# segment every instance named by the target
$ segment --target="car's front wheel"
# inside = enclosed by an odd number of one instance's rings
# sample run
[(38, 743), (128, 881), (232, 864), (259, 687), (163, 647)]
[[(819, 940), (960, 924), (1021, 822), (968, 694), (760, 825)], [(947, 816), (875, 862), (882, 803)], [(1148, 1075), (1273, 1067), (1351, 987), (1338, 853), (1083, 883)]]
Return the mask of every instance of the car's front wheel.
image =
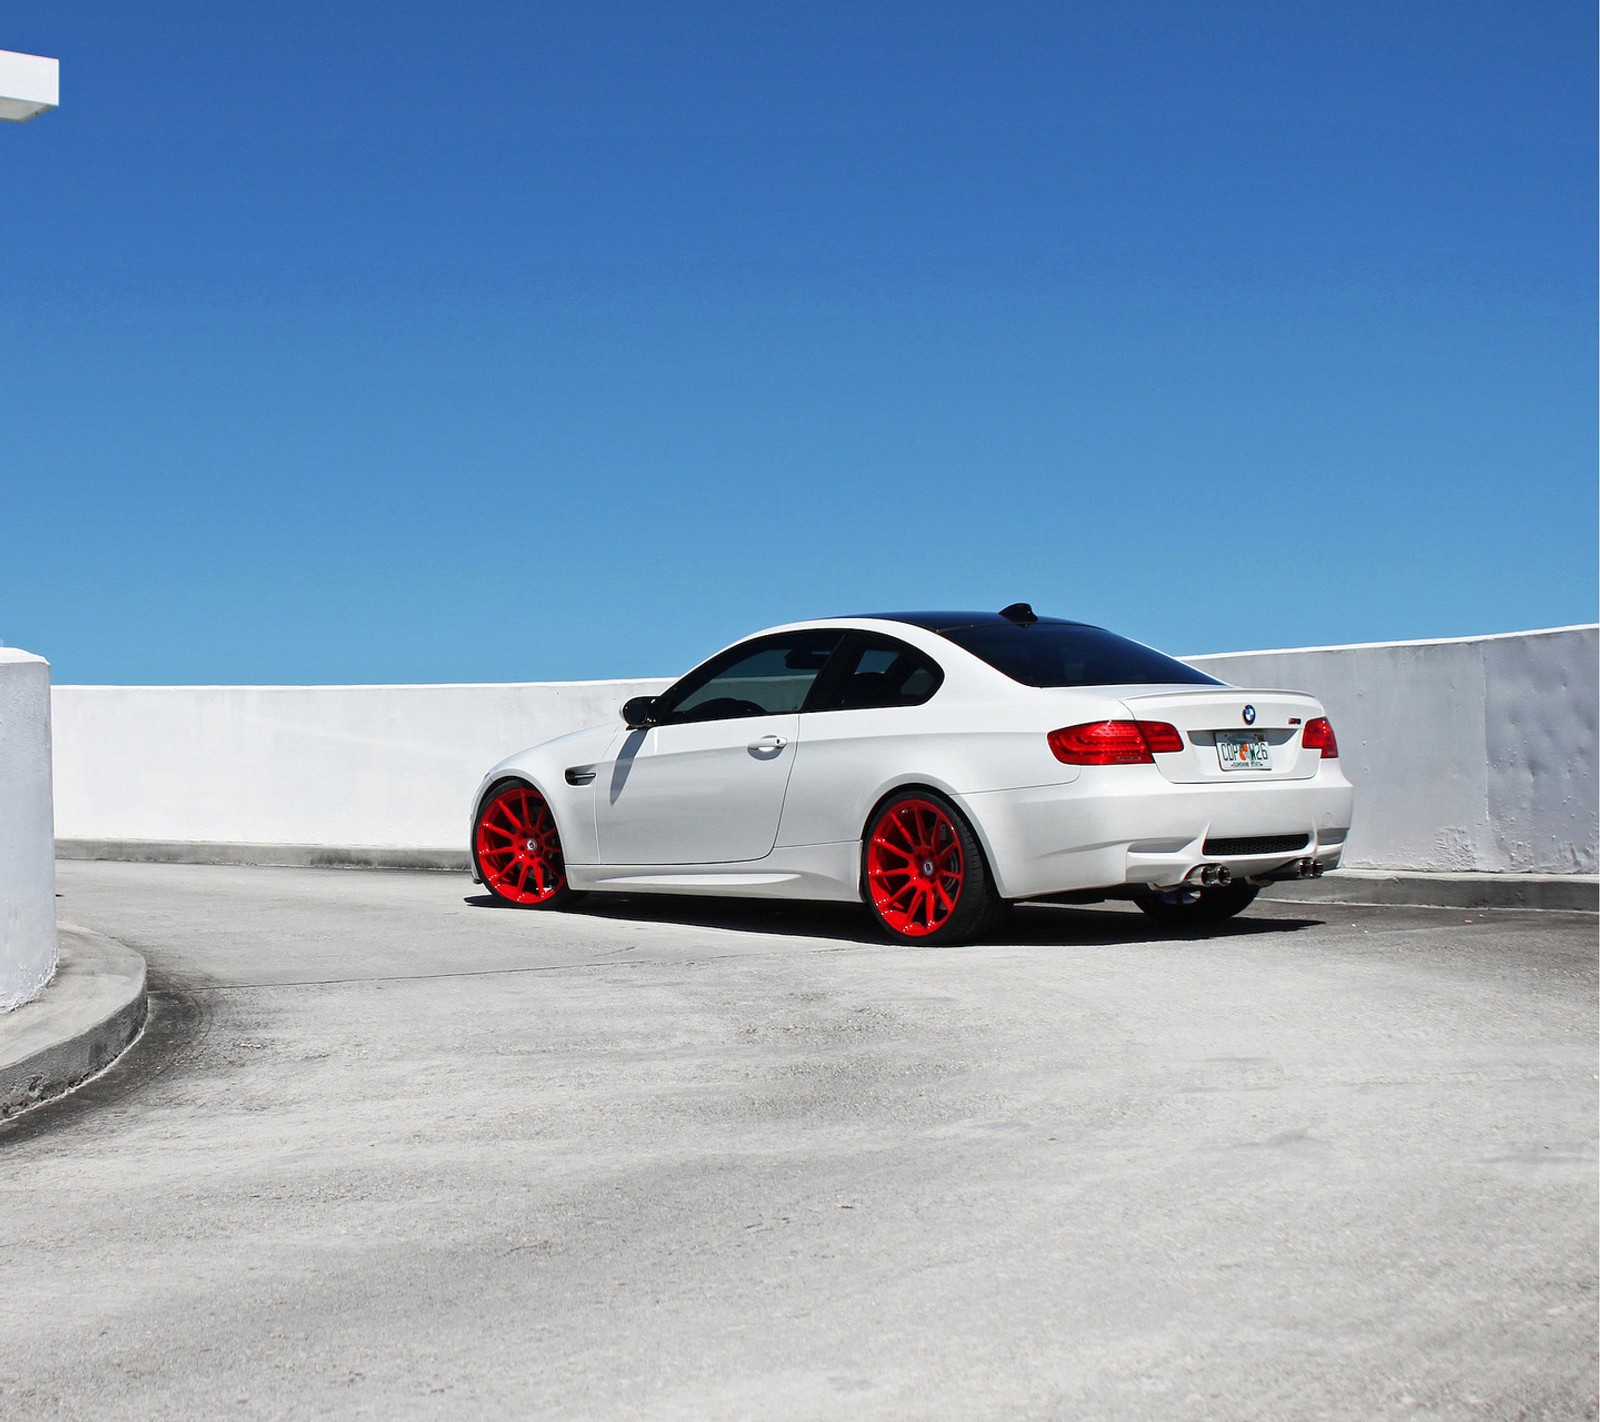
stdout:
[(942, 945), (971, 941), (994, 927), (1006, 908), (994, 887), (982, 850), (973, 832), (957, 809), (936, 792), (920, 790), (897, 795), (879, 807), (868, 826), (863, 849), (863, 881), (866, 900), (882, 928), (895, 940)]
[(517, 907), (556, 909), (565, 907), (578, 897), (568, 884), (559, 833), (547, 802), (540, 793), (522, 782), (508, 782), (495, 788), (480, 807), (474, 828), (472, 850), (481, 881), (498, 900)]
[(1190, 925), (1199, 926), (1221, 922), (1240, 913), (1254, 901), (1260, 891), (1257, 886), (1237, 882), (1228, 885), (1165, 893), (1150, 891), (1135, 895), (1135, 901), (1144, 912), (1159, 921), (1177, 926)]

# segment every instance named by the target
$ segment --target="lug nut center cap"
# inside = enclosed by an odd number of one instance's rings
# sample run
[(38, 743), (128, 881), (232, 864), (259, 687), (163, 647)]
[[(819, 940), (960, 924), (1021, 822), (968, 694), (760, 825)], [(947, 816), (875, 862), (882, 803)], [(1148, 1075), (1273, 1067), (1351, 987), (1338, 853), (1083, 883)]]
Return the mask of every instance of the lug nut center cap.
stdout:
[(531, 838), (526, 841), (525, 847), (529, 852), (534, 851), (537, 846), (537, 841)]
[(935, 865), (932, 859), (924, 859), (922, 866), (922, 874), (926, 877), (932, 877), (935, 870)]

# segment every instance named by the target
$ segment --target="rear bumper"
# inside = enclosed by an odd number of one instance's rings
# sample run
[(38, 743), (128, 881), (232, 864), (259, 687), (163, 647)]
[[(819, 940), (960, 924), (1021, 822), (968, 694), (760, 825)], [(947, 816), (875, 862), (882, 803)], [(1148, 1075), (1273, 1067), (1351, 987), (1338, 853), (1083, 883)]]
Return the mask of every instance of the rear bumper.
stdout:
[[(1326, 870), (1339, 864), (1351, 820), (1354, 791), (1331, 760), (1309, 780), (1187, 785), (1168, 782), (1154, 766), (1121, 766), (1089, 769), (1069, 784), (973, 794), (965, 797), (1002, 895), (1009, 899), (1131, 885), (1172, 886), (1202, 864), (1226, 865), (1235, 878), (1270, 877), (1307, 858)], [(1303, 837), (1301, 845), (1251, 853), (1260, 846), (1216, 845), (1217, 841), (1261, 839), (1269, 836), (1284, 844)]]

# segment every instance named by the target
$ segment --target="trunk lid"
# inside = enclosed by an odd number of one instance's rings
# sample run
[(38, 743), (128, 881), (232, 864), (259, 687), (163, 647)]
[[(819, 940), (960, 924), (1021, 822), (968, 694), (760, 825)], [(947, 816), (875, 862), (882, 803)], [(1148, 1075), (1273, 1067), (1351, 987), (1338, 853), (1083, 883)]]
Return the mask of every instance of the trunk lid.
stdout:
[[(1123, 694), (1121, 701), (1135, 720), (1169, 723), (1179, 731), (1184, 743), (1183, 750), (1154, 756), (1163, 775), (1173, 783), (1240, 782), (1306, 779), (1316, 774), (1321, 762), (1319, 750), (1305, 751), (1301, 742), (1305, 723), (1325, 713), (1320, 703), (1306, 693), (1221, 687), (1188, 688)], [(1260, 741), (1265, 740), (1268, 768), (1224, 768), (1225, 739), (1238, 744), (1241, 740), (1256, 743), (1245, 755), (1259, 755)], [(1229, 755), (1237, 765), (1241, 757)]]

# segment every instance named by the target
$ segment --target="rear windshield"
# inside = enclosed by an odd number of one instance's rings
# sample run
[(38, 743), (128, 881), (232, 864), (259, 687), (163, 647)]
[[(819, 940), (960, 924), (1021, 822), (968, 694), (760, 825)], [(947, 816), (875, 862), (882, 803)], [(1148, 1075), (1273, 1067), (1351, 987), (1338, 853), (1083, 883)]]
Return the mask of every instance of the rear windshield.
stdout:
[(985, 624), (941, 630), (941, 634), (1018, 682), (1037, 687), (1062, 687), (1137, 684), (1221, 685), (1216, 680), (1175, 659), (1100, 628), (1074, 624), (1039, 622), (1031, 624)]

